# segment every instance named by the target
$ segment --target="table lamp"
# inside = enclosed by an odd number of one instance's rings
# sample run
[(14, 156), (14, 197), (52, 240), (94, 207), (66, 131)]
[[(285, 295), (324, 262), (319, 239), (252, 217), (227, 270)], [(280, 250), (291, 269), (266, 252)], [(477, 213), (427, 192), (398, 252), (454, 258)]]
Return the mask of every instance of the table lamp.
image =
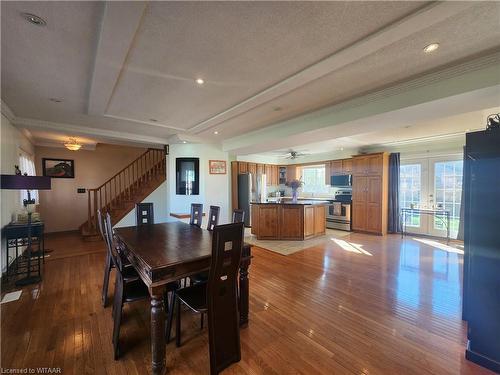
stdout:
[(31, 198), (30, 190), (51, 190), (51, 178), (44, 176), (34, 176), (12, 175), (1, 175), (1, 179), (0, 183), (1, 189), (20, 190), (26, 189), (28, 193), (28, 199), (24, 199), (23, 203), (28, 212), (28, 243), (26, 251), (28, 256), (27, 273), (26, 277), (16, 281), (16, 286), (22, 286), (40, 282), (41, 280), (40, 276), (31, 276), (31, 260), (32, 250), (31, 227), (31, 221), (32, 209), (27, 206), (35, 204), (35, 200)]

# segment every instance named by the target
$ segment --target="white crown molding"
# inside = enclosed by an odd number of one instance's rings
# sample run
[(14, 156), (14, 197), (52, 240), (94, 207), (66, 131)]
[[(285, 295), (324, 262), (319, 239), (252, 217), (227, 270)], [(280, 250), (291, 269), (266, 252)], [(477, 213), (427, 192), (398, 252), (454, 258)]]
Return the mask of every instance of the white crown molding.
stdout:
[(178, 131), (185, 131), (185, 129), (177, 127), (167, 125), (160, 123), (149, 121), (143, 121), (126, 117), (119, 116), (113, 115), (105, 114), (102, 116), (106, 117), (121, 120), (152, 126), (175, 130)]
[(8, 105), (2, 100), (1, 101), (1, 112), (12, 124), (16, 117), (15, 115)]
[(309, 67), (239, 103), (191, 127), (187, 130), (197, 134), (212, 128), (224, 122), (300, 87), (312, 81), (344, 67), (402, 39), (420, 31), (442, 22), (456, 14), (464, 11), (473, 6), (474, 2), (441, 2), (430, 4), (421, 9), (367, 37), (354, 43)]
[(13, 122), (14, 125), (19, 128), (35, 129), (39, 129), (69, 132), (75, 134), (98, 137), (113, 140), (121, 140), (138, 143), (153, 144), (167, 144), (168, 138), (154, 137), (131, 133), (121, 132), (75, 125), (71, 124), (51, 122), (47, 121), (27, 118), (16, 118)]

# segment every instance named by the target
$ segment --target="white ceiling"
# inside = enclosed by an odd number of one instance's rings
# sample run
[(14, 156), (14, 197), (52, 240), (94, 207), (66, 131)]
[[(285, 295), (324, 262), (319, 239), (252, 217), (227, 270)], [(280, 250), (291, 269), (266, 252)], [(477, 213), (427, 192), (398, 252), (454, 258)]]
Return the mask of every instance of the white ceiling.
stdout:
[[(21, 128), (29, 129), (37, 142), (74, 135), (104, 142), (135, 142), (139, 144), (161, 144), (177, 139), (199, 139), (212, 142), (222, 142), (259, 129), (267, 129), (284, 120), (435, 72), (500, 50), (500, 3), (494, 2), (236, 2), (12, 2), (1, 3), (2, 100), (13, 111), (13, 122)], [(47, 20), (47, 26), (39, 27), (28, 23), (20, 16), (21, 12), (33, 13)], [(430, 56), (422, 52), (423, 46), (436, 41), (440, 43), (440, 49)], [(199, 87), (194, 81), (199, 76), (206, 81)], [(51, 102), (50, 98), (63, 99), (61, 103)], [(361, 128), (359, 134), (370, 133)]]

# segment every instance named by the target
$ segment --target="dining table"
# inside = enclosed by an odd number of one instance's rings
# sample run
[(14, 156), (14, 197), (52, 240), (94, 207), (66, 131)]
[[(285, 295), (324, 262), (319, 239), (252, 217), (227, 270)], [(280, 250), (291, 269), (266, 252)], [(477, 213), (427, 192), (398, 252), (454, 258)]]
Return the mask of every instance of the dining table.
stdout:
[[(165, 313), (164, 297), (167, 292), (167, 284), (210, 269), (212, 249), (212, 232), (202, 228), (179, 221), (164, 223), (124, 227), (114, 229), (117, 245), (130, 262), (148, 288), (150, 296), (151, 332), (151, 350), (152, 354), (151, 365), (153, 375), (166, 373)], [(239, 271), (239, 301), (240, 327), (246, 327), (248, 323), (249, 303), (249, 286), (248, 269), (251, 262), (251, 247), (244, 244)]]

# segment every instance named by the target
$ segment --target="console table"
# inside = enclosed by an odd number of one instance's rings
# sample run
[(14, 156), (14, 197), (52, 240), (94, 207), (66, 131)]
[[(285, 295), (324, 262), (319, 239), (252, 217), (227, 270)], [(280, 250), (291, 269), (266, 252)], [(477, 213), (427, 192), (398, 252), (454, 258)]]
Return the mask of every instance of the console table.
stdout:
[[(24, 259), (24, 248), (21, 252), (21, 248), (27, 246), (28, 240), (28, 224), (26, 223), (20, 224), (12, 223), (5, 226), (2, 230), (6, 243), (6, 254), (8, 267), (6, 273), (6, 279), (10, 276), (26, 274), (27, 272), (27, 263)], [(37, 273), (40, 277), (41, 271), (41, 262), (44, 262), (45, 251), (44, 240), (44, 222), (35, 222), (31, 224), (32, 251), (31, 256), (33, 258), (37, 257), (37, 262), (32, 267), (32, 272)], [(9, 264), (9, 257), (15, 254), (14, 261)], [(34, 249), (36, 245), (37, 250)]]
[(402, 239), (407, 233), (408, 235), (407, 228), (406, 221), (407, 214), (420, 214), (431, 215), (439, 219), (443, 224), (446, 228), (447, 236), (446, 234), (447, 244), (449, 244), (450, 238), (450, 211), (446, 210), (419, 209), (417, 208), (402, 208), (401, 211), (401, 228), (402, 230), (401, 235)]

